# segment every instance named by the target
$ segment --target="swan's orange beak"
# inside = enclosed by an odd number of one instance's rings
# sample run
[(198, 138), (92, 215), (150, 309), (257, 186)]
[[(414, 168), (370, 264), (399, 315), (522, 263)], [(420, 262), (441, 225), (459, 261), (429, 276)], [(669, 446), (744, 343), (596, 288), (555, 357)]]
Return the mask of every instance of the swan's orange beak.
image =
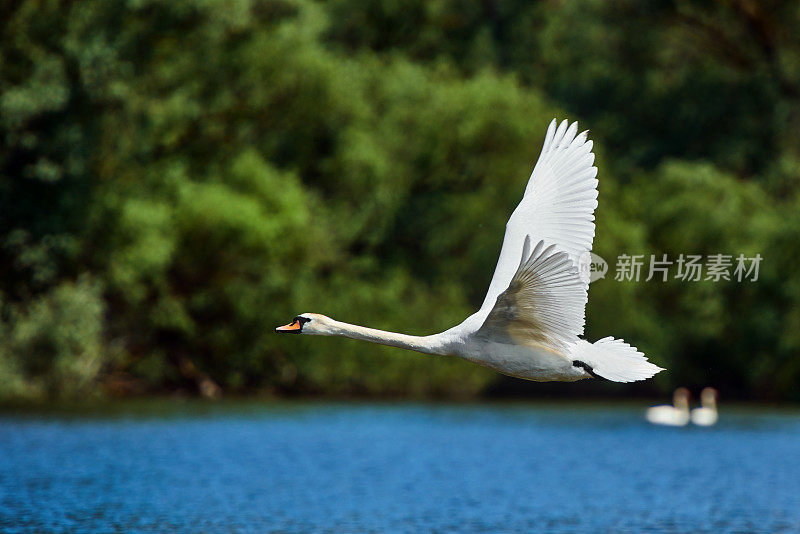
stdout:
[(283, 326), (277, 327), (274, 331), (281, 333), (300, 333), (302, 325), (299, 320), (294, 320), (293, 322)]

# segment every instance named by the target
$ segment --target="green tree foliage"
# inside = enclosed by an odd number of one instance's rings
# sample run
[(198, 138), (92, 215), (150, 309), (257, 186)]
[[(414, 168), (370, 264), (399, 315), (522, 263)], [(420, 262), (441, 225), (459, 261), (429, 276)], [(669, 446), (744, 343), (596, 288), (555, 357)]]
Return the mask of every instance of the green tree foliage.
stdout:
[(545, 2), (505, 1), (471, 2), (449, 0), (403, 3), (381, 0), (331, 0), (330, 41), (344, 48), (406, 53), (422, 62), (453, 61), (465, 74), (487, 66), (516, 73), (525, 84), (537, 88), (591, 124), (595, 134), (615, 149), (614, 166), (626, 169), (631, 165), (657, 166), (664, 157), (706, 158), (737, 172), (755, 173), (770, 168), (783, 148), (800, 149), (795, 136), (780, 136), (798, 122), (797, 100), (800, 94), (800, 9), (791, 1), (752, 2), (743, 0), (725, 2), (640, 0)]
[(108, 362), (111, 352), (103, 347), (101, 336), (103, 323), (102, 319), (104, 305), (99, 293), (98, 286), (85, 277), (75, 283), (65, 282), (21, 307), (12, 307), (9, 319), (2, 332), (2, 356), (0, 366), (0, 398), (26, 397), (36, 399), (79, 396), (91, 392), (102, 365)]
[[(275, 336), (273, 328), (303, 311), (317, 311), (351, 322), (423, 334), (459, 323), (481, 301), (496, 259), (506, 219), (519, 199), (550, 118), (569, 112), (594, 131), (601, 175), (596, 252), (612, 261), (609, 277), (592, 285), (587, 329), (591, 338), (614, 334), (637, 344), (669, 369), (651, 387), (715, 382), (740, 395), (799, 398), (800, 286), (792, 275), (798, 258), (800, 150), (796, 138), (799, 45), (791, 28), (799, 13), (786, 2), (765, 11), (737, 1), (711, 8), (700, 2), (459, 2), (223, 0), (42, 2), (22, 0), (0, 6), (0, 306), (0, 396), (40, 398), (177, 389), (197, 391), (356, 394), (472, 395), (487, 389), (495, 374), (450, 358), (430, 358), (346, 340)], [(761, 279), (755, 283), (613, 282), (613, 259), (620, 254), (762, 254)]]

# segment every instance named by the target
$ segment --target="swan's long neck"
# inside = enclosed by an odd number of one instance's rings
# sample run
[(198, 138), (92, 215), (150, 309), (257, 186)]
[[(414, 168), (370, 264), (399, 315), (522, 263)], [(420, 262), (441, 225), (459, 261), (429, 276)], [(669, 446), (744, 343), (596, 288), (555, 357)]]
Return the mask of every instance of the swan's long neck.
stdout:
[(673, 405), (675, 409), (681, 412), (689, 413), (689, 392), (684, 388), (679, 388), (674, 391), (673, 397)]
[(415, 336), (374, 329), (333, 320), (330, 321), (328, 335), (339, 336), (417, 351), (422, 353), (446, 355), (452, 353), (442, 335), (438, 334), (427, 336)]
[(711, 397), (701, 399), (701, 403), (702, 407), (707, 409), (712, 410), (715, 412), (717, 411), (716, 399), (712, 396), (709, 396)]

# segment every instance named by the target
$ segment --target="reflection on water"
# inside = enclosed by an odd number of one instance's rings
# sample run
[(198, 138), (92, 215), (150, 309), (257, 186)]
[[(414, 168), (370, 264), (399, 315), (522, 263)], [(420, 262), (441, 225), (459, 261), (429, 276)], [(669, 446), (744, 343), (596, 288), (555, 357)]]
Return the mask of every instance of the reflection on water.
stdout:
[(531, 404), (469, 405), (371, 404), (165, 404), (158, 410), (125, 406), (84, 416), (75, 412), (0, 416), (0, 529), (34, 530), (285, 531), (435, 531), (442, 532), (546, 530), (552, 532), (601, 531), (800, 532), (800, 414), (754, 410), (724, 411), (716, 428), (665, 428), (648, 425), (642, 417), (644, 407), (598, 407), (576, 404), (562, 406)]

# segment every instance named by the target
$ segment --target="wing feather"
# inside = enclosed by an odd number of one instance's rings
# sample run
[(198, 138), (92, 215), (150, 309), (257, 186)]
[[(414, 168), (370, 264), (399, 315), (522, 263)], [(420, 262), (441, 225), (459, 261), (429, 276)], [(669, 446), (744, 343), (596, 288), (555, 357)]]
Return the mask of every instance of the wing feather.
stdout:
[[(558, 349), (564, 349), (582, 333), (584, 325), (584, 313), (587, 291), (585, 283), (581, 280), (577, 267), (565, 252), (556, 250), (556, 245), (545, 246), (544, 241), (540, 240), (528, 258), (524, 257), (507, 289), (497, 297), (495, 304), (477, 334), (500, 341), (517, 344), (540, 343)], [(529, 249), (530, 237), (526, 237), (522, 249)]]
[[(508, 221), (501, 251), (495, 272), (481, 310), (493, 309), (500, 294), (508, 288), (517, 271), (520, 256), (527, 236), (535, 243), (542, 241), (545, 247), (555, 245), (576, 265), (583, 254), (591, 250), (595, 231), (594, 212), (597, 206), (597, 169), (594, 165), (593, 142), (587, 139), (587, 132), (577, 133), (578, 125), (565, 120), (558, 124), (554, 119), (548, 127), (541, 153), (528, 182), (523, 198)], [(584, 281), (584, 296), (573, 303), (580, 307), (581, 327), (577, 335), (582, 334), (583, 316), (587, 299), (586, 292), (587, 287)]]

